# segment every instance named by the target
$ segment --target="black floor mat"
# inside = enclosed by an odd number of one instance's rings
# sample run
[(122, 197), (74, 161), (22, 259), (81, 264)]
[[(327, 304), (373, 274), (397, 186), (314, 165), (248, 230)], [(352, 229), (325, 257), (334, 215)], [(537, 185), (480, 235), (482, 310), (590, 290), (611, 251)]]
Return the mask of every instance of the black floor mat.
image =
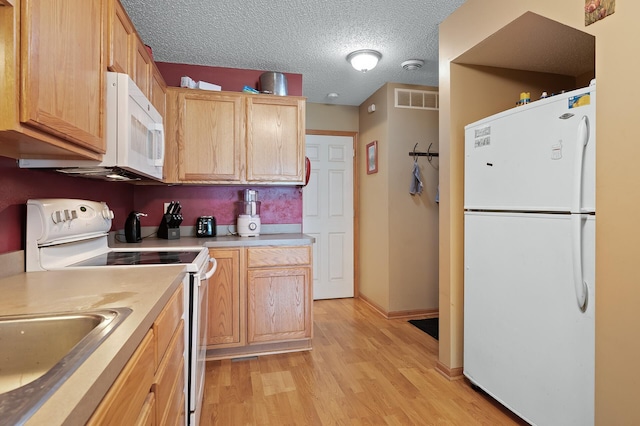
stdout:
[(438, 330), (439, 318), (430, 318), (428, 319), (409, 320), (409, 324), (410, 323), (429, 335), (433, 337), (438, 340), (439, 335)]

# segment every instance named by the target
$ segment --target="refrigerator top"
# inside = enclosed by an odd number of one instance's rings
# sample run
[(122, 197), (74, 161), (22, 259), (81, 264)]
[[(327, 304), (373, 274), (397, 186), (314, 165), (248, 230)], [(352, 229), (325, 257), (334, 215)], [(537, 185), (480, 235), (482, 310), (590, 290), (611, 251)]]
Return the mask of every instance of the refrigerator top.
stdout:
[(560, 102), (566, 102), (567, 109), (572, 109), (570, 100), (573, 98), (586, 93), (595, 94), (596, 90), (595, 80), (590, 86), (585, 87), (552, 96), (542, 99), (536, 100), (524, 105), (514, 107), (509, 109), (489, 116), (468, 124), (465, 126), (465, 130), (471, 128), (483, 125), (488, 122), (514, 114), (520, 113), (542, 107), (551, 103)]

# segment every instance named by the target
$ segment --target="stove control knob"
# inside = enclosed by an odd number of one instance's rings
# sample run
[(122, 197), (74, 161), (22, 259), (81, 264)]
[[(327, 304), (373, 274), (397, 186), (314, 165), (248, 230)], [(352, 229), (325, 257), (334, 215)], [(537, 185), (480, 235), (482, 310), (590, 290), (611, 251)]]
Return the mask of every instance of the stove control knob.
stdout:
[(54, 211), (51, 216), (54, 223), (56, 224), (62, 222), (63, 220), (62, 216), (61, 211)]
[(113, 211), (111, 210), (105, 205), (102, 210), (102, 214), (103, 218), (108, 220), (113, 219), (115, 218)]

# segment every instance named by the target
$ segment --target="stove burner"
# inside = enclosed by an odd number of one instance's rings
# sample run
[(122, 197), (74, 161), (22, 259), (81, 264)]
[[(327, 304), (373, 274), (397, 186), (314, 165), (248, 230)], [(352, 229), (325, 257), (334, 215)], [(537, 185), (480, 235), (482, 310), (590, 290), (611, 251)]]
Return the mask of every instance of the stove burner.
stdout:
[(70, 265), (71, 267), (86, 266), (108, 266), (139, 265), (148, 265), (187, 264), (192, 263), (198, 255), (198, 251), (113, 251)]

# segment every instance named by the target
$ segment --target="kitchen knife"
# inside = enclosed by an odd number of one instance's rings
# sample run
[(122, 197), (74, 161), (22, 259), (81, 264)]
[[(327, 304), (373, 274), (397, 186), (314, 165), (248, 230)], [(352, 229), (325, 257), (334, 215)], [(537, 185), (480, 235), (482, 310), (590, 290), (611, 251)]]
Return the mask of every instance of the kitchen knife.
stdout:
[(175, 204), (171, 213), (173, 214), (177, 214), (178, 210), (180, 206), (180, 202), (178, 200)]
[(172, 211), (174, 207), (175, 203), (174, 201), (171, 201), (168, 206), (165, 214), (171, 214)]

